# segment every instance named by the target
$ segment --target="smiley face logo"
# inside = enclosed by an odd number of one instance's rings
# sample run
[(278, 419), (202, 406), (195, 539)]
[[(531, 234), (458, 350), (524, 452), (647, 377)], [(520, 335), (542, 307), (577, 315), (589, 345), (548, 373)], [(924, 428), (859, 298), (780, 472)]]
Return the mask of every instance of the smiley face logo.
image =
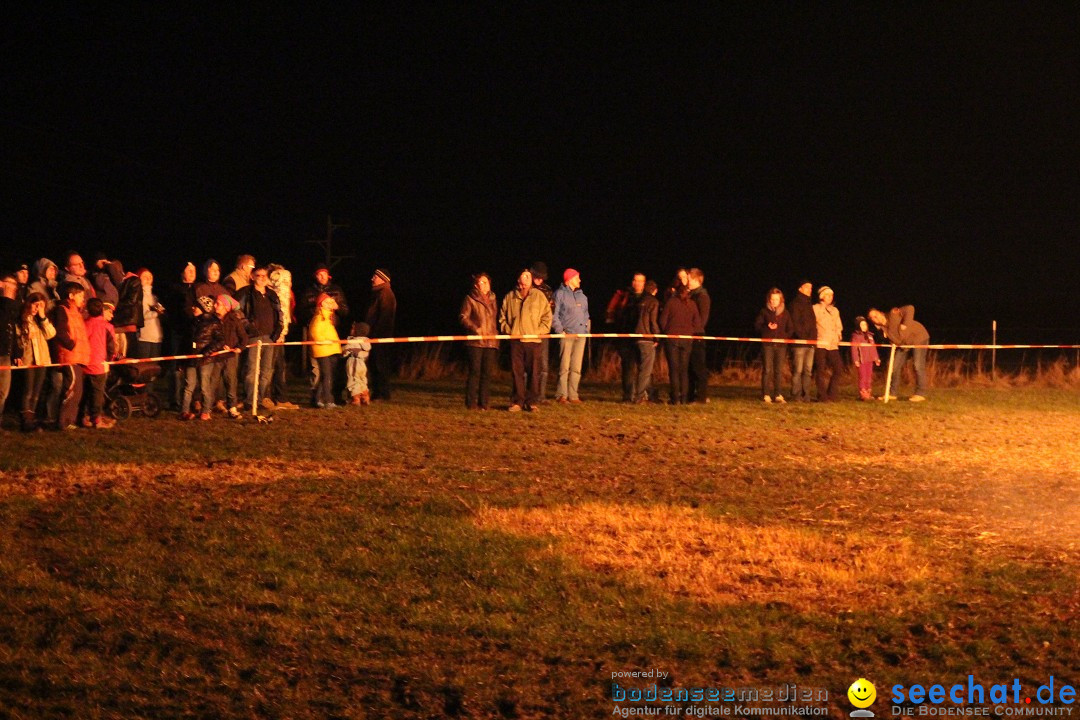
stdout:
[(851, 704), (857, 708), (866, 708), (873, 704), (876, 699), (876, 689), (874, 685), (864, 678), (859, 678), (848, 688), (848, 697)]

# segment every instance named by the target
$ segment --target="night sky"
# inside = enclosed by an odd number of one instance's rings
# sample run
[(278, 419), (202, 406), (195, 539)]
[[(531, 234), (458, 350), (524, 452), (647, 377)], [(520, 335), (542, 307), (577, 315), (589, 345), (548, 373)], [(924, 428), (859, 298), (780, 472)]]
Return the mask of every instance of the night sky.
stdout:
[(678, 265), (702, 267), (715, 304), (711, 331), (747, 330), (772, 283), (790, 293), (803, 277), (834, 287), (846, 324), (870, 305), (914, 304), (936, 340), (968, 340), (995, 318), (1014, 328), (1064, 328), (1075, 343), (1080, 191), (1080, 10), (1060, 5), (921, 4), (895, 8), (759, 3), (642, 9), (618, 3), (589, 9), (513, 3), (352, 9), (320, 14), (308, 10), (200, 11), (143, 3), (101, 12), (52, 6), (5, 18), (2, 120), (2, 267), (75, 248), (88, 255), (102, 248), (130, 267), (151, 266), (161, 286), (174, 280), (183, 261), (217, 257), (227, 272), (240, 251), (288, 265), (303, 288), (322, 251), (304, 241), (324, 236), (327, 213), (350, 227), (336, 231), (336, 250), (358, 256), (333, 270), (355, 302), (362, 304), (373, 268), (388, 267), (399, 299), (402, 332), (454, 331), (456, 312), (472, 271), (488, 269), (500, 294), (510, 288), (517, 270), (536, 259), (580, 270), (595, 315), (637, 269), (666, 284)]

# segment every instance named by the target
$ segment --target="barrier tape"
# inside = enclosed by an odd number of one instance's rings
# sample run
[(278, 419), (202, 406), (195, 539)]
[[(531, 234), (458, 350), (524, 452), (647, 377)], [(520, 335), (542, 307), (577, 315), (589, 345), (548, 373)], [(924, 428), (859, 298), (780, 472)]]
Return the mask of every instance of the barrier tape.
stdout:
[[(621, 333), (563, 333), (559, 334), (491, 335), (451, 335), (411, 336), (392, 338), (367, 338), (371, 344), (394, 344), (498, 340), (529, 340), (575, 338), (629, 339), (665, 339), (763, 343), (792, 345), (819, 346), (816, 340), (755, 338), (751, 337), (653, 334)], [(1080, 349), (1080, 344), (949, 344), (895, 345), (887, 343), (869, 343), (859, 345), (865, 347), (907, 349), (956, 350), (1042, 349)], [(105, 366), (208, 358), (235, 353), (237, 349), (220, 351), (210, 354), (195, 354), (164, 356), (149, 358), (127, 358), (108, 362)], [(328, 345), (345, 345), (349, 340), (344, 339), (337, 341), (296, 341), (272, 343), (251, 343), (244, 348)], [(51, 363), (39, 365), (14, 365), (0, 366), (0, 371), (71, 366), (75, 363)], [(838, 347), (850, 347), (852, 343), (844, 341), (838, 343)]]

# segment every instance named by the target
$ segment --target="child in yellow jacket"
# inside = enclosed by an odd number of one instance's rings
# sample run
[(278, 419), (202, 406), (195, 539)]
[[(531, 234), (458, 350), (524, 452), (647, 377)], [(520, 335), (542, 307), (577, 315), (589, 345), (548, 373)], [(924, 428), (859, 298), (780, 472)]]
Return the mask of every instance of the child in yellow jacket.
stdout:
[(309, 337), (317, 343), (312, 346), (312, 357), (316, 360), (319, 370), (318, 386), (315, 391), (315, 407), (322, 409), (337, 408), (333, 396), (333, 384), (338, 360), (341, 355), (340, 339), (334, 324), (334, 313), (337, 309), (337, 303), (329, 294), (323, 293), (317, 297), (315, 314), (309, 326)]

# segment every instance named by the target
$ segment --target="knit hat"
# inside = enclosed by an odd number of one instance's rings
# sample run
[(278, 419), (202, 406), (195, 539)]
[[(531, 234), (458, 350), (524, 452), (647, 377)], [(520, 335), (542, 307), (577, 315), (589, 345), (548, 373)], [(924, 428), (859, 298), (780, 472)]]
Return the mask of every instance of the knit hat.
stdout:
[(855, 317), (855, 329), (859, 330), (862, 322), (866, 321), (869, 328), (870, 324), (866, 317), (862, 316)]
[(563, 282), (568, 283), (570, 279), (580, 274), (578, 271), (572, 268), (567, 268), (563, 274)]
[(329, 275), (329, 266), (325, 263), (319, 263), (315, 268), (313, 274), (317, 274), (321, 271), (326, 271)]
[(374, 274), (381, 279), (386, 283), (390, 283), (391, 279), (388, 271), (382, 268), (378, 268)]
[(548, 277), (548, 269), (546, 263), (542, 261), (536, 261), (529, 270), (534, 278), (538, 278), (545, 281)]
[(222, 303), (227, 309), (227, 313), (239, 309), (240, 305), (232, 296), (222, 293), (217, 298), (217, 302)]
[(209, 296), (200, 296), (197, 300), (197, 304), (202, 311), (207, 314), (213, 313), (215, 302), (213, 298)]
[(832, 289), (826, 285), (822, 286), (818, 289), (818, 295), (819, 299), (823, 298), (823, 297), (826, 292), (833, 293)]

